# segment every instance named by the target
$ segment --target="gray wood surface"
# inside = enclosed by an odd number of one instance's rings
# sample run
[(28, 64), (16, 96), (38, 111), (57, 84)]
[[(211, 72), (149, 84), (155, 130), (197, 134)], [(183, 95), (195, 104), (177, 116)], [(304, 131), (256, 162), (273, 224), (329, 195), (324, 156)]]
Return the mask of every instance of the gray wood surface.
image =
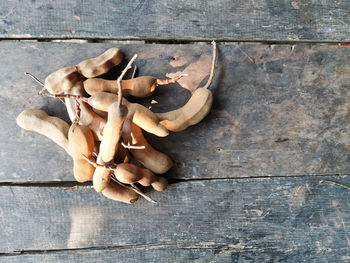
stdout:
[(36, 254), (24, 254), (20, 256), (7, 256), (3, 257), (5, 263), (25, 262), (29, 262), (33, 263), (40, 262), (125, 262), (131, 263), (146, 262), (193, 262), (197, 263), (201, 262), (205, 263), (210, 262), (217, 263), (234, 262), (243, 262), (247, 263), (256, 262), (262, 263), (273, 262), (318, 262), (322, 263), (335, 262), (348, 262), (350, 258), (347, 253), (347, 249), (323, 251), (294, 250), (287, 253), (282, 251), (273, 250), (259, 251), (246, 251), (239, 249), (227, 249), (223, 246), (215, 249), (205, 247), (197, 248), (181, 248), (165, 246), (159, 246), (156, 248), (135, 246), (131, 248), (113, 249), (88, 249), (84, 251), (70, 251), (48, 252)]
[(1, 1), (0, 16), (0, 36), (4, 38), (72, 38), (127, 39), (196, 40), (219, 39), (229, 40), (278, 41), (300, 40), (305, 41), (350, 41), (350, 9), (348, 1), (335, 1), (331, 0), (317, 1), (286, 0), (280, 1), (261, 0), (255, 1), (230, 1), (226, 0), (214, 1), (169, 1), (117, 1), (113, 0), (101, 1), (89, 1), (75, 0), (53, 1), (37, 0), (11, 1)]
[[(134, 205), (127, 205), (111, 201), (89, 189), (62, 192), (62, 187), (32, 187), (4, 186), (0, 187), (1, 204), (0, 260), (5, 262), (44, 259), (67, 260), (82, 257), (86, 263), (103, 257), (105, 251), (107, 256), (114, 256), (121, 261), (129, 257), (131, 262), (136, 262), (140, 259), (153, 259), (165, 262), (184, 261), (197, 258), (199, 262), (205, 262), (209, 259), (218, 262), (229, 262), (234, 259), (245, 262), (266, 260), (287, 262), (313, 261), (317, 259), (322, 262), (332, 259), (332, 262), (347, 261), (350, 256), (348, 248), (350, 231), (349, 226), (350, 218), (349, 191), (332, 185), (320, 184), (320, 180), (325, 179), (337, 180), (344, 183), (349, 183), (350, 177), (332, 177), (306, 176), (308, 177), (225, 179), (221, 180), (191, 181), (171, 185), (168, 190), (162, 193), (149, 192), (150, 196), (160, 202), (156, 206), (141, 200)], [(112, 262), (112, 258), (106, 258), (107, 262)], [(24, 255), (14, 256), (20, 252)]]
[[(120, 253), (125, 256), (133, 250), (146, 255), (153, 251), (157, 256), (164, 255), (175, 257), (172, 253), (173, 248), (185, 251), (179, 255), (187, 260), (192, 255), (196, 256), (217, 255), (217, 259), (231, 255), (239, 258), (241, 251), (243, 256), (259, 258), (261, 253), (268, 255), (276, 261), (290, 258), (296, 261), (304, 258), (309, 259), (334, 256), (338, 259), (349, 257), (350, 211), (348, 190), (326, 184), (320, 184), (321, 179), (333, 179), (344, 183), (349, 182), (350, 177), (327, 177), (307, 176), (309, 177), (227, 179), (202, 181), (191, 181), (171, 185), (167, 191), (162, 193), (149, 192), (150, 196), (160, 202), (156, 206), (141, 200), (134, 205), (127, 205), (111, 201), (89, 189), (62, 192), (62, 187), (31, 187), (1, 186), (0, 190), (1, 204), (0, 209), (1, 215), (0, 250), (3, 258), (9, 253), (21, 251), (34, 254), (56, 252), (63, 253), (75, 249), (84, 254), (90, 250), (110, 249), (110, 253)], [(125, 254), (122, 249), (127, 249)]]
[[(165, 138), (146, 135), (153, 146), (170, 155), (176, 165), (166, 176), (173, 179), (230, 178), (272, 176), (349, 174), (350, 124), (349, 120), (350, 48), (325, 45), (245, 45), (219, 45), (216, 75), (211, 88), (214, 94), (214, 103), (211, 113), (199, 124), (179, 133), (173, 133)], [(152, 98), (160, 103), (152, 105), (152, 110), (161, 112), (182, 106), (190, 97), (190, 90), (205, 82), (210, 63), (212, 50), (210, 45), (135, 45), (44, 43), (11, 43), (1, 42), (0, 47), (1, 60), (0, 65), (0, 85), (1, 89), (0, 104), (6, 113), (2, 114), (0, 119), (4, 128), (0, 130), (0, 147), (2, 162), (0, 170), (0, 182), (72, 180), (72, 162), (63, 150), (43, 136), (20, 129), (15, 122), (16, 116), (25, 108), (42, 108), (52, 115), (68, 119), (64, 106), (60, 101), (35, 94), (41, 88), (23, 73), (29, 71), (43, 80), (48, 74), (62, 67), (74, 65), (84, 59), (98, 55), (110, 47), (118, 45), (129, 58), (135, 53), (140, 54), (136, 64), (139, 69), (139, 75), (153, 75), (162, 79), (185, 71), (191, 75), (170, 87), (159, 87)], [(122, 66), (117, 68), (107, 77), (115, 79)], [(151, 105), (151, 97), (141, 101), (147, 106)]]

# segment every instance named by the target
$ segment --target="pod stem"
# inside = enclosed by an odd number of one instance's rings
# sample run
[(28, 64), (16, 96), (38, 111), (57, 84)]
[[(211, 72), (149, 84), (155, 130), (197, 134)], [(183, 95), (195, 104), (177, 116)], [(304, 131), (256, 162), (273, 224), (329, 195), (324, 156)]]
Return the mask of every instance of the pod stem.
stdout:
[(145, 149), (145, 146), (138, 146), (130, 145), (129, 142), (127, 146), (124, 142), (121, 142), (121, 144), (124, 148), (129, 149)]
[(93, 161), (88, 158), (83, 154), (81, 152), (81, 156), (89, 163), (96, 168), (99, 167), (100, 167), (110, 170), (114, 170), (116, 167), (116, 165), (105, 165), (99, 164)]
[(215, 64), (216, 58), (216, 42), (214, 40), (210, 43), (213, 45), (213, 54), (211, 70), (209, 78), (207, 82), (203, 88), (206, 89), (208, 89), (210, 86), (212, 82), (214, 75)]
[(137, 57), (137, 54), (135, 54), (124, 69), (121, 74), (118, 78), (117, 80), (118, 90), (118, 108), (121, 104), (122, 100), (122, 89), (121, 82), (123, 78), (126, 73), (131, 67), (132, 63), (133, 64)]
[(79, 123), (81, 111), (80, 104), (77, 98), (76, 97), (72, 98), (74, 99), (75, 103), (76, 117), (75, 115), (74, 123)]
[(327, 183), (336, 185), (346, 189), (350, 190), (350, 187), (343, 184), (338, 183), (333, 181), (327, 180), (323, 180), (319, 182), (322, 183)]
[(157, 79), (157, 81), (156, 79), (157, 85), (165, 85), (175, 83), (183, 77), (188, 76), (188, 74), (186, 73), (182, 73), (184, 74), (181, 74), (173, 78), (164, 80)]
[[(122, 186), (135, 192), (144, 198), (148, 201), (152, 203), (158, 203), (143, 193), (136, 185), (132, 184), (129, 185), (122, 183), (118, 180), (116, 178), (114, 174), (112, 174), (111, 177), (111, 179)], [(116, 165), (110, 165), (106, 166), (106, 165), (97, 164), (96, 162), (92, 161), (89, 159), (83, 154), (80, 155), (88, 162), (96, 168), (97, 167), (102, 167), (109, 170), (113, 171), (116, 169)]]
[(39, 95), (43, 94), (46, 89), (44, 83), (41, 81), (36, 77), (32, 74), (28, 72), (23, 73), (28, 76), (29, 76), (38, 83), (42, 86), (44, 87), (38, 92), (38, 96)]
[(137, 70), (137, 66), (134, 66), (134, 69), (132, 74), (131, 79), (135, 78)]

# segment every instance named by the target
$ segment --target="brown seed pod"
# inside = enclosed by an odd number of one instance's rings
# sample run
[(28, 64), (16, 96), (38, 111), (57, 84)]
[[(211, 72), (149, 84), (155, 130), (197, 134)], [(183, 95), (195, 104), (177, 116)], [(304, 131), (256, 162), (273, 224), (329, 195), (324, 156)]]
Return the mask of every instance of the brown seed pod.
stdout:
[(111, 68), (121, 63), (122, 59), (123, 59), (123, 55), (120, 49), (116, 48), (110, 48), (102, 54), (100, 56), (86, 60), (83, 61), (79, 63), (76, 67), (79, 72), (84, 76), (87, 78), (93, 78), (100, 75), (107, 73)]
[[(159, 124), (159, 120), (155, 114), (150, 110), (142, 105), (137, 103), (131, 103), (123, 98), (122, 102), (128, 109), (128, 114), (127, 119), (132, 120), (136, 124), (146, 131), (153, 134), (162, 137), (166, 137), (169, 133), (163, 125)], [(118, 100), (118, 95), (106, 92), (99, 92), (83, 100), (96, 109), (104, 111), (108, 111), (108, 108), (110, 105)]]
[(17, 124), (22, 128), (26, 130), (33, 131), (43, 135), (47, 137), (66, 150), (69, 155), (71, 155), (69, 146), (68, 141), (68, 132), (70, 127), (68, 123), (56, 117), (50, 116), (43, 110), (35, 109), (26, 109), (20, 113), (16, 119)]
[[(128, 113), (127, 108), (123, 105), (119, 105), (118, 102), (114, 102), (108, 109), (108, 118), (107, 122), (103, 131), (103, 138), (101, 142), (97, 159), (97, 163), (103, 165), (112, 163), (114, 159), (117, 149), (119, 140), (121, 136), (122, 131), (122, 127)], [(102, 171), (103, 168), (97, 166), (94, 176), (93, 181), (93, 185), (96, 191), (101, 192), (107, 185), (110, 179), (110, 171)]]
[(147, 168), (153, 172), (158, 174), (162, 174), (168, 171), (173, 165), (172, 160), (166, 155), (154, 149), (147, 141), (143, 135), (141, 129), (137, 125), (132, 122), (127, 120), (124, 123), (122, 136), (125, 143), (135, 146), (144, 146), (144, 149), (129, 149), (134, 158)]
[(156, 113), (156, 115), (159, 119), (161, 124), (167, 128), (168, 130), (176, 132), (184, 130), (190, 126), (199, 123), (210, 111), (213, 101), (213, 97), (211, 91), (207, 89), (202, 88), (198, 88), (192, 95), (189, 101), (182, 107), (176, 110), (164, 113)]
[[(81, 125), (88, 126), (92, 131), (96, 140), (102, 140), (103, 131), (106, 121), (95, 113), (87, 103), (81, 101), (80, 106), (80, 111), (81, 109), (79, 123)], [(73, 122), (76, 116), (76, 102), (71, 98), (65, 98), (65, 100), (67, 111), (72, 122)], [(82, 82), (78, 82), (70, 91), (68, 94), (82, 96), (86, 96), (84, 91)]]
[[(96, 191), (99, 192), (103, 191), (107, 186), (110, 182), (111, 174), (111, 170), (109, 169), (104, 168), (106, 167), (97, 166), (93, 175), (93, 186)], [(102, 159), (99, 154), (96, 161), (96, 163), (101, 165), (105, 165), (105, 164), (102, 160)]]
[(104, 163), (109, 163), (113, 161), (115, 156), (120, 138), (122, 134), (122, 130), (123, 124), (126, 118), (128, 113), (128, 108), (124, 105), (118, 105), (118, 102), (114, 102), (114, 103), (110, 105), (108, 112), (108, 118), (103, 133), (103, 138), (101, 142), (99, 151), (99, 155)]
[(81, 82), (84, 78), (78, 71), (76, 67), (74, 66), (72, 67), (68, 67), (60, 69), (54, 72), (47, 76), (45, 80), (44, 87), (49, 93), (54, 94), (61, 94), (68, 91), (73, 87), (79, 82)]
[(216, 55), (216, 44), (213, 40), (212, 44), (213, 46), (213, 54), (212, 65), (210, 75), (208, 80), (205, 86), (201, 88), (196, 89), (192, 95), (189, 101), (182, 107), (176, 110), (164, 113), (155, 113), (160, 120), (160, 124), (164, 125), (168, 130), (178, 132), (176, 131), (181, 131), (192, 125), (199, 123), (209, 112), (211, 108), (213, 100), (213, 96), (211, 92), (208, 88), (210, 87), (214, 74)]
[[(122, 80), (122, 90), (123, 96), (132, 96), (141, 98), (146, 97), (152, 95), (158, 85), (164, 85), (172, 83), (176, 83), (176, 82), (185, 75), (180, 75), (174, 78), (165, 80), (161, 80), (154, 77), (148, 76), (142, 76), (135, 78), (127, 80)], [(116, 80), (108, 80), (97, 78), (91, 78), (93, 79), (88, 79), (84, 81), (84, 88), (86, 92), (90, 95), (92, 95), (98, 92), (108, 92), (116, 94), (118, 93), (118, 86)]]
[(76, 123), (71, 125), (69, 130), (68, 137), (69, 145), (71, 152), (73, 160), (73, 170), (75, 179), (79, 182), (85, 182), (92, 179), (95, 169), (96, 168), (86, 161), (82, 156), (82, 154), (92, 161), (96, 161), (92, 156), (94, 148), (95, 140), (94, 142), (94, 137), (90, 129), (86, 126), (82, 126)]
[(158, 176), (154, 175), (151, 171), (145, 168), (140, 168), (133, 164), (127, 163), (122, 163), (117, 165), (117, 166), (114, 170), (114, 172), (116, 179), (123, 183), (128, 184), (132, 184), (137, 182), (144, 186), (148, 186), (152, 185), (153, 188), (157, 191), (161, 191), (165, 190), (168, 184), (166, 179), (163, 177)]
[(138, 200), (140, 196), (138, 194), (131, 190), (124, 187), (113, 181), (110, 181), (106, 188), (102, 191), (102, 194), (106, 197), (113, 200), (122, 202), (127, 203), (129, 204), (134, 203)]

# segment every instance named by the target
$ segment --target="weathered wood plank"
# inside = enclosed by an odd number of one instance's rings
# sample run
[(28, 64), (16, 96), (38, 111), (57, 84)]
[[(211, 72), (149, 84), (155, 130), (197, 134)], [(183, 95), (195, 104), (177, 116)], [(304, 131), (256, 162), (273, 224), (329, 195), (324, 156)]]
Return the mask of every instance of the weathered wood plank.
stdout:
[(18, 256), (4, 256), (3, 259), (5, 263), (28, 262), (85, 262), (126, 262), (130, 263), (147, 262), (193, 262), (197, 263), (216, 262), (259, 262), (263, 263), (274, 262), (318, 262), (322, 263), (335, 262), (347, 262), (350, 258), (347, 253), (347, 249), (332, 251), (312, 251), (302, 250), (286, 252), (274, 250), (268, 251), (248, 251), (237, 249), (229, 248), (222, 246), (215, 249), (207, 248), (182, 248), (163, 246), (158, 246), (161, 248), (151, 248), (147, 246), (146, 247), (129, 249), (124, 248), (120, 249), (110, 249), (79, 251), (47, 252), (40, 254), (25, 254)]
[(260, 0), (252, 2), (246, 1), (233, 2), (226, 0), (212, 2), (208, 1), (116, 1), (112, 0), (102, 1), (84, 1), (80, 0), (70, 1), (52, 1), (38, 0), (12, 1), (7, 0), (1, 2), (0, 19), (0, 35), (5, 38), (34, 38), (38, 37), (49, 38), (106, 38), (129, 39), (173, 39), (190, 40), (197, 39), (254, 40), (284, 41), (289, 40), (327, 41), (349, 41), (350, 24), (349, 5), (347, 1), (302, 1), (298, 0), (288, 1), (278, 1)]
[[(269, 46), (265, 45), (219, 45), (218, 65), (212, 88), (214, 95), (214, 104), (211, 113), (199, 124), (179, 133), (173, 133), (166, 138), (148, 137), (152, 145), (171, 156), (177, 164), (168, 174), (168, 178), (218, 178), (301, 175), (310, 174), (349, 174), (350, 144), (350, 124), (349, 120), (350, 102), (350, 49), (346, 47), (315, 45), (298, 45), (293, 48), (288, 45)], [(44, 96), (40, 97), (35, 94), (40, 88), (22, 73), (28, 71), (43, 79), (50, 73), (62, 67), (73, 65), (84, 59), (97, 55), (113, 45), (105, 44), (0, 43), (0, 53), (2, 58), (0, 68), (0, 85), (1, 89), (0, 106), (8, 112), (1, 115), (0, 120), (4, 128), (0, 130), (0, 149), (3, 164), (0, 169), (0, 181), (53, 180), (72, 180), (72, 163), (64, 151), (42, 136), (22, 130), (15, 124), (15, 117), (25, 108), (43, 108), (51, 114), (67, 119), (63, 103)], [(205, 74), (209, 69), (212, 51), (210, 45), (121, 45), (122, 50), (130, 57), (135, 53), (140, 54), (136, 64), (139, 68), (139, 75), (152, 75), (162, 78), (187, 71), (191, 76), (179, 82), (184, 88), (178, 84), (159, 88), (152, 98), (160, 102), (152, 105), (152, 110), (159, 112), (177, 108), (185, 103), (191, 95), (187, 89), (196, 88), (199, 82), (205, 83)], [(142, 102), (147, 106), (151, 105), (151, 97)]]
[[(187, 260), (193, 257), (220, 259), (232, 258), (251, 259), (291, 260), (298, 261), (303, 258), (323, 262), (345, 258), (349, 259), (350, 211), (348, 190), (335, 186), (318, 183), (323, 179), (339, 180), (344, 183), (349, 182), (350, 177), (309, 177), (299, 177), (252, 179), (232, 179), (197, 181), (190, 181), (172, 185), (163, 193), (149, 192), (150, 196), (160, 202), (155, 206), (142, 200), (133, 205), (127, 205), (111, 201), (89, 189), (62, 192), (62, 188), (32, 187), (0, 187), (1, 204), (0, 209), (1, 216), (0, 249), (1, 253), (9, 253), (20, 251), (31, 253), (42, 253), (46, 250), (53, 255), (47, 257), (68, 259), (81, 254), (88, 261), (90, 253), (101, 256), (102, 251), (92, 252), (100, 249), (107, 250), (110, 255), (117, 255), (122, 259), (133, 253), (142, 257), (160, 259), (163, 255), (172, 259), (176, 258), (176, 251), (182, 251), (179, 255), (180, 259)], [(78, 249), (69, 255), (60, 249)]]

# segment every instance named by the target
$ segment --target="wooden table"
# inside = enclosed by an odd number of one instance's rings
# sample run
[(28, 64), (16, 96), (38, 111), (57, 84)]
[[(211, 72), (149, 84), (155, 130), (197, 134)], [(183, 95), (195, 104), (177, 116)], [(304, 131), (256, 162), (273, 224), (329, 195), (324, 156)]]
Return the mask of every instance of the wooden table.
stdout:
[[(350, 41), (350, 4), (346, 1), (252, 1), (129, 1), (52, 1), (36, 0), (10, 1), (1, 2), (0, 17), (0, 83), (1, 87), (0, 102), (2, 108), (0, 138), (1, 159), (0, 182), (0, 262), (295, 262), (350, 262), (350, 190), (329, 184), (320, 184), (323, 179), (350, 185), (350, 47), (342, 44)], [(141, 200), (132, 206), (111, 201), (90, 189), (63, 191), (66, 187), (78, 185), (72, 175), (72, 162), (65, 152), (45, 137), (19, 128), (15, 122), (16, 116), (25, 108), (42, 108), (50, 114), (69, 120), (61, 101), (35, 94), (41, 88), (22, 73), (28, 71), (43, 79), (51, 72), (97, 55), (111, 47), (120, 47), (128, 59), (135, 53), (140, 55), (136, 62), (140, 75), (153, 75), (161, 79), (186, 70), (192, 74), (183, 82), (158, 89), (153, 98), (160, 103), (152, 105), (152, 110), (159, 112), (179, 107), (187, 101), (192, 90), (205, 82), (207, 75), (197, 69), (207, 69), (211, 60), (211, 39), (218, 41), (218, 57), (215, 77), (211, 88), (214, 94), (214, 104), (211, 112), (201, 123), (186, 130), (163, 138), (146, 135), (152, 145), (172, 157), (176, 166), (165, 175), (170, 181), (169, 189), (161, 193), (150, 190), (147, 194), (158, 201), (158, 206)], [(151, 105), (151, 97), (141, 101), (146, 106)]]

